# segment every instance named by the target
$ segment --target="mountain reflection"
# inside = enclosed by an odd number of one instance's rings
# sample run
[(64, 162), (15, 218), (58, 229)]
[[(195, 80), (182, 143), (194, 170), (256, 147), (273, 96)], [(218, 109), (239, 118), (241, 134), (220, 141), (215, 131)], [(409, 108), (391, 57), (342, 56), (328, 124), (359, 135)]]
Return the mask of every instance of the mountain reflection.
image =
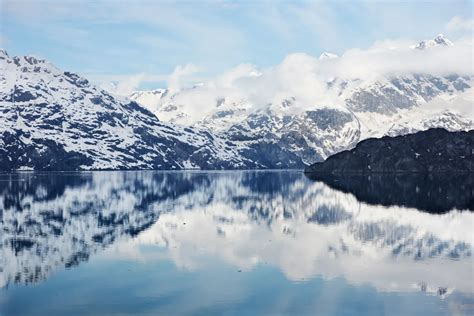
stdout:
[[(103, 255), (114, 256), (130, 256), (123, 250), (132, 247), (144, 258), (151, 254), (140, 251), (142, 245), (153, 245), (167, 249), (169, 259), (178, 266), (191, 269), (205, 268), (205, 258), (212, 257), (245, 270), (266, 264), (278, 267), (290, 280), (296, 281), (317, 276), (327, 278), (342, 277), (355, 284), (368, 283), (382, 291), (408, 291), (417, 290), (446, 295), (455, 290), (472, 294), (472, 228), (474, 224), (474, 212), (449, 211), (437, 202), (436, 210), (445, 214), (431, 214), (414, 209), (417, 205), (409, 195), (399, 203), (393, 203), (398, 187), (393, 189), (392, 197), (383, 196), (390, 184), (376, 179), (377, 183), (354, 182), (371, 188), (353, 193), (345, 186), (311, 181), (298, 172), (262, 172), (102, 172), (55, 174), (21, 173), (0, 175), (1, 234), (0, 285), (5, 286), (11, 283), (30, 283), (46, 279), (54, 270), (75, 266), (101, 250), (109, 248)], [(472, 200), (451, 207), (471, 209)], [(381, 202), (372, 195), (378, 192)], [(432, 206), (422, 209), (431, 211)], [(391, 205), (386, 207), (372, 204)]]
[(322, 181), (329, 186), (337, 190), (353, 194), (358, 200), (369, 204), (389, 206), (396, 205), (415, 208), (432, 213), (442, 213), (450, 211), (453, 209), (474, 211), (474, 177), (469, 173), (462, 173), (454, 174), (443, 173), (439, 174), (394, 174), (387, 175), (382, 174), (360, 175), (340, 176), (320, 174), (306, 174), (307, 178), (317, 181)]

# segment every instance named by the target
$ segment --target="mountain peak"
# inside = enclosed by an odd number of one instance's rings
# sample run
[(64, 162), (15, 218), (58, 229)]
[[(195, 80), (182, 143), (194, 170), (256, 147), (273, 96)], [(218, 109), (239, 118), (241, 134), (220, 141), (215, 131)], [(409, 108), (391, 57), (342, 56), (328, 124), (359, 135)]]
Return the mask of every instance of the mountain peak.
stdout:
[(2, 48), (0, 48), (0, 59), (10, 58), (9, 57), (9, 56), (6, 50)]
[(159, 89), (147, 90), (139, 90), (133, 91), (130, 97), (138, 97), (142, 95), (150, 95), (159, 96), (165, 94), (167, 91), (167, 89), (157, 88)]
[(441, 33), (437, 35), (437, 37), (433, 40), (438, 44), (448, 46), (453, 46), (454, 44), (447, 38)]
[(328, 52), (324, 52), (319, 56), (319, 60), (330, 59), (338, 58), (339, 56), (336, 54)]
[(427, 48), (430, 48), (438, 46), (453, 46), (454, 44), (447, 38), (441, 33), (434, 38), (435, 39), (421, 41), (413, 48), (423, 50)]
[(0, 59), (12, 59), (16, 62), (18, 63), (22, 63), (23, 61), (30, 65), (45, 64), (49, 64), (46, 60), (40, 57), (34, 55), (16, 56), (10, 56), (5, 49), (1, 48), (0, 49)]
[(31, 55), (25, 55), (27, 56), (23, 56), (23, 58), (28, 64), (33, 65), (39, 64), (43, 64), (47, 63), (46, 60), (37, 56)]

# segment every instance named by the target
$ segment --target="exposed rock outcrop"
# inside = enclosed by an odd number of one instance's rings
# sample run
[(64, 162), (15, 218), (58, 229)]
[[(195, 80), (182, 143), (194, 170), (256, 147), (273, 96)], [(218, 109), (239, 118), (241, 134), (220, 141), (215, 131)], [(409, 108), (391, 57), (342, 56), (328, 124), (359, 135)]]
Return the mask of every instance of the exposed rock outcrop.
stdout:
[(306, 173), (343, 174), (394, 173), (422, 173), (445, 172), (474, 172), (474, 130), (456, 132), (452, 132), (442, 129), (431, 129), (429, 130), (403, 136), (375, 138), (365, 140), (361, 142), (352, 150), (340, 152), (330, 157), (323, 162), (313, 164), (305, 169)]

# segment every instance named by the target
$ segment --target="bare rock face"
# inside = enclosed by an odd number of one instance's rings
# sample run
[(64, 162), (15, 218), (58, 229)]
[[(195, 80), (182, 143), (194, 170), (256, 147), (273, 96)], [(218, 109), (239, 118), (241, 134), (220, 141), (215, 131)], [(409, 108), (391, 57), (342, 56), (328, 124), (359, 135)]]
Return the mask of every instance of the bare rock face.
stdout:
[(450, 132), (444, 129), (429, 129), (429, 130), (407, 135), (394, 137), (384, 137), (377, 139), (368, 139), (358, 143), (354, 149), (341, 152), (330, 157), (324, 162), (316, 163), (306, 168), (305, 173), (339, 174), (356, 173), (360, 174), (379, 173), (433, 173), (444, 172), (449, 173), (474, 172), (474, 130), (455, 132)]

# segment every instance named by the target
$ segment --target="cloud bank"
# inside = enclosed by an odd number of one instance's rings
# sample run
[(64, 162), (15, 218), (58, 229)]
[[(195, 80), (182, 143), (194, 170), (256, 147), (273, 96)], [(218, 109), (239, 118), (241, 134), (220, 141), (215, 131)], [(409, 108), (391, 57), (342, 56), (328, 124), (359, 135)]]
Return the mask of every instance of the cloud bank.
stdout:
[(451, 32), (458, 31), (467, 31), (472, 33), (474, 30), (474, 19), (465, 19), (461, 17), (457, 16), (455, 16), (447, 23), (446, 28), (449, 31), (453, 31)]
[[(195, 114), (203, 114), (214, 109), (217, 100), (225, 98), (231, 102), (243, 102), (255, 107), (264, 107), (270, 104), (279, 104), (287, 99), (293, 102), (292, 110), (317, 105), (343, 106), (344, 98), (340, 90), (331, 85), (336, 79), (338, 84), (345, 82), (357, 85), (370, 84), (377, 80), (383, 80), (392, 76), (415, 74), (426, 74), (440, 76), (455, 74), (466, 76), (474, 76), (472, 38), (464, 38), (454, 42), (453, 46), (437, 46), (422, 50), (412, 48), (417, 42), (406, 40), (392, 40), (377, 42), (368, 49), (349, 49), (341, 57), (320, 59), (304, 53), (289, 54), (279, 65), (262, 69), (249, 64), (241, 64), (190, 89), (184, 89), (174, 96), (173, 103), (183, 107), (183, 111), (191, 116)], [(186, 65), (175, 70), (168, 80), (171, 90), (182, 88), (180, 83), (192, 81), (197, 69), (191, 65)]]

